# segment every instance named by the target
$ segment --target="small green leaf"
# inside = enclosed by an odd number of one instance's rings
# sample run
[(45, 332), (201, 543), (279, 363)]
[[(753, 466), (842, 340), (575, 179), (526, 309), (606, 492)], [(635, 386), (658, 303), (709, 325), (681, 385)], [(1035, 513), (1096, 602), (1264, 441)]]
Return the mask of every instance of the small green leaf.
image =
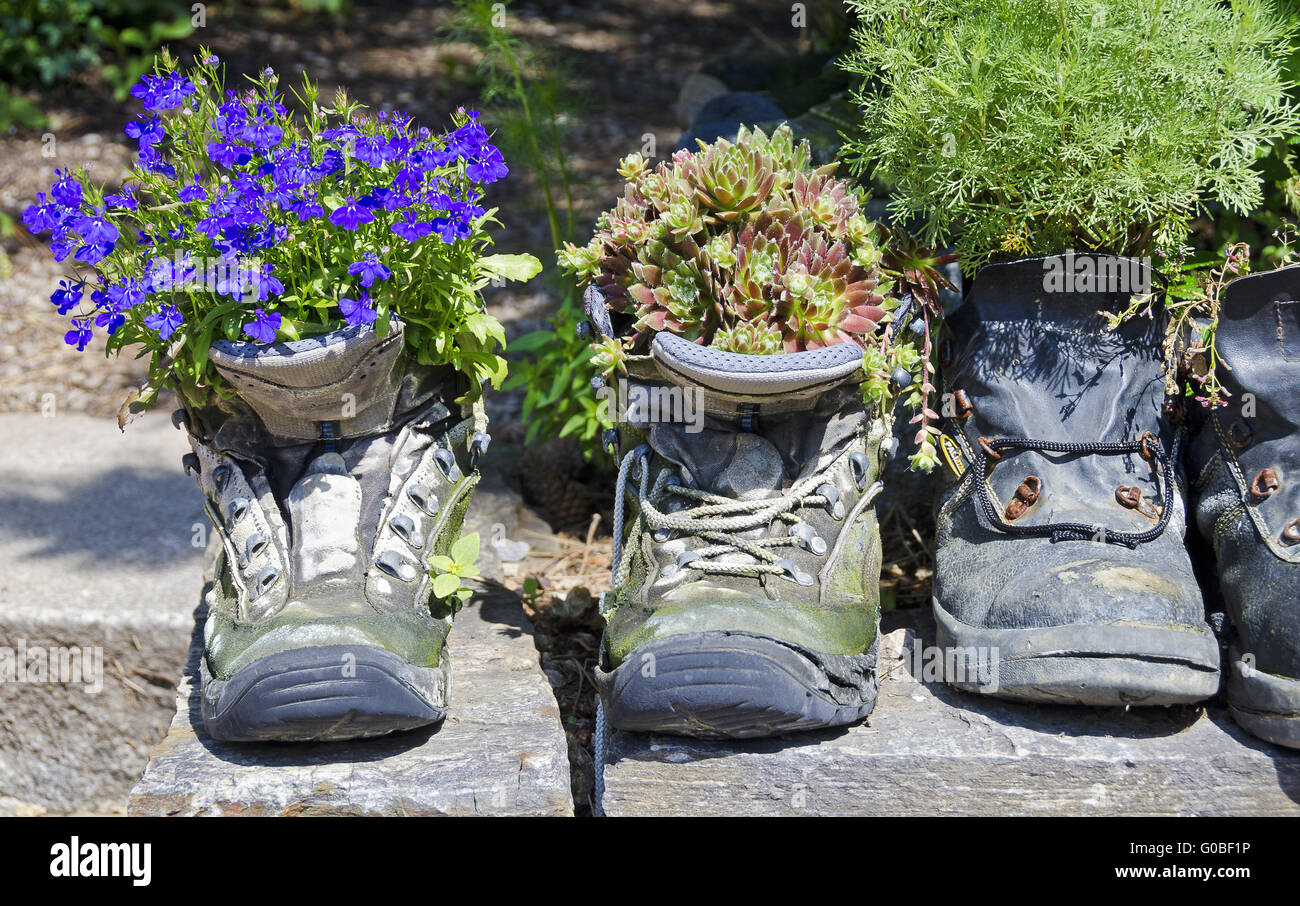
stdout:
[(451, 547), (450, 556), (459, 566), (472, 567), (477, 563), (480, 547), (480, 538), (478, 532), (473, 532), (458, 539)]
[(461, 585), (459, 576), (449, 573), (444, 573), (437, 576), (434, 580), (432, 586), (432, 591), (434, 596), (441, 599), (449, 597), (459, 590)]
[(542, 264), (536, 257), (526, 254), (500, 254), (483, 257), (479, 262), (480, 273), (491, 276), (499, 276), (512, 281), (524, 282), (533, 278), (542, 270)]

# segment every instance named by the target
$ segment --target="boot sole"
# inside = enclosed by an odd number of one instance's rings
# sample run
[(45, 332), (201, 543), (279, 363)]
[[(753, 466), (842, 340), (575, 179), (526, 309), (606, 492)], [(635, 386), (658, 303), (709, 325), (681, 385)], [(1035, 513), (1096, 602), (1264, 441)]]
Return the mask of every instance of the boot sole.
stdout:
[(1094, 706), (1169, 705), (1196, 703), (1216, 695), (1220, 684), (1218, 643), (1207, 626), (1204, 634), (1149, 626), (1101, 625), (1071, 625), (1033, 629), (986, 629), (961, 622), (944, 610), (934, 599), (938, 643), (949, 652), (944, 659), (945, 681), (954, 688), (1009, 700)]
[(1280, 676), (1248, 668), (1242, 662), (1242, 653), (1235, 647), (1230, 650), (1231, 667), (1227, 680), (1229, 711), (1236, 723), (1253, 735), (1272, 743), (1289, 748), (1300, 748), (1300, 679)]
[(379, 736), (437, 723), (445, 718), (450, 670), (445, 662), (437, 668), (418, 668), (397, 655), (377, 647), (340, 645), (294, 649), (259, 658), (226, 681), (211, 677), (203, 660), (202, 720), (212, 738), (223, 741), (333, 741)]
[(878, 688), (876, 669), (878, 636), (867, 653), (854, 656), (818, 654), (760, 635), (720, 631), (675, 635), (639, 646), (612, 673), (597, 669), (596, 681), (610, 726), (624, 730), (667, 733), (703, 738), (754, 738), (852, 724), (869, 714), (875, 705)]

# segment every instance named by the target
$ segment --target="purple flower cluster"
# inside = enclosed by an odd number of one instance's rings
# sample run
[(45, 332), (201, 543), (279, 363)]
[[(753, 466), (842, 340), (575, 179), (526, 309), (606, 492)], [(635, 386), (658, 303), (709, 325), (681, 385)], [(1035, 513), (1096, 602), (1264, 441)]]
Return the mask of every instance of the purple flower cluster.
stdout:
[[(325, 233), (358, 234), (343, 241), (362, 255), (347, 270), (359, 287), (338, 286), (339, 313), (348, 324), (374, 323), (378, 316), (370, 295), (391, 278), (386, 237), (397, 236), (398, 250), (435, 236), (445, 244), (471, 237), (484, 212), (481, 187), (507, 176), (507, 166), (474, 112), (462, 112), (458, 127), (444, 135), (414, 126), (409, 116), (384, 112), (311, 135), (293, 119), (272, 87), (203, 100), (205, 79), (169, 72), (144, 76), (131, 92), (146, 110), (126, 125), (124, 132), (136, 144), (138, 168), (151, 188), (144, 203), (131, 183), (96, 205), (76, 174), (57, 169), (55, 183), (23, 212), (23, 223), (34, 234), (49, 232), (53, 255), (89, 266), (95, 276), (63, 281), (50, 299), (60, 315), (72, 315), (66, 343), (84, 350), (98, 327), (113, 336), (136, 306), (148, 306), (140, 322), (164, 343), (185, 326), (180, 300), (194, 274), (192, 259), (202, 257), (227, 264), (204, 291), (250, 305), (242, 333), (259, 342), (273, 342), (283, 320), (274, 309), (285, 288), (271, 264), (263, 264), (305, 224)], [(197, 152), (207, 160), (199, 167), (172, 148), (180, 125), (164, 116), (207, 116), (213, 109), (210, 138)], [(144, 273), (123, 277), (123, 266), (138, 268), (140, 247), (154, 250)], [(181, 224), (150, 215), (158, 208), (181, 213)], [(91, 310), (80, 309), (88, 284)], [(190, 310), (201, 319), (203, 312), (195, 301)]]

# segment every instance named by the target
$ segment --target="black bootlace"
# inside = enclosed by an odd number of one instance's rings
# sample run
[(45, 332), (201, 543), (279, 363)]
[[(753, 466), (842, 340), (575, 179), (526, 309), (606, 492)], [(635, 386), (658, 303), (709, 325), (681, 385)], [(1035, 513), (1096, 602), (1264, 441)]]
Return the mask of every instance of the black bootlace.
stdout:
[[(1151, 541), (1163, 534), (1171, 515), (1172, 468), (1168, 457), (1158, 439), (1150, 431), (1135, 441), (1118, 443), (1094, 442), (1066, 443), (1020, 438), (981, 438), (976, 486), (979, 499), (986, 517), (995, 528), (1007, 534), (1021, 536), (1047, 536), (1054, 542), (1065, 540), (1095, 540), (1125, 545), (1131, 548)], [(1001, 459), (1000, 452), (1011, 450), (1093, 455), (1124, 455), (1136, 453), (1151, 460), (1157, 467), (1163, 504), (1157, 523), (1150, 529), (1142, 532), (1113, 531), (1103, 526), (1072, 522), (1018, 525), (1004, 520), (993, 502), (988, 481), (990, 463)]]

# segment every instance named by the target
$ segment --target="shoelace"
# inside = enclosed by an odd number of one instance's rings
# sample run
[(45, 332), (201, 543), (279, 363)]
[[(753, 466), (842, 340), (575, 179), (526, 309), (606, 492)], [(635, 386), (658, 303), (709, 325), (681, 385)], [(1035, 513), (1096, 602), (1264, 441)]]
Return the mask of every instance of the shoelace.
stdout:
[[(1136, 441), (1117, 443), (1096, 442), (1068, 443), (1035, 440), (1024, 438), (989, 438), (980, 440), (980, 456), (975, 474), (977, 494), (986, 517), (995, 528), (1007, 534), (1026, 536), (1049, 536), (1052, 541), (1098, 539), (1108, 543), (1123, 544), (1131, 548), (1153, 540), (1162, 534), (1171, 517), (1170, 490), (1173, 486), (1172, 468), (1168, 457), (1154, 434), (1148, 432)], [(1008, 523), (1002, 517), (993, 502), (987, 479), (990, 454), (995, 461), (1001, 458), (999, 453), (1007, 449), (1074, 454), (1101, 455), (1150, 454), (1152, 465), (1158, 468), (1159, 492), (1165, 502), (1156, 525), (1143, 532), (1128, 532), (1112, 531), (1102, 526), (1071, 522), (1024, 525)]]
[[(796, 535), (751, 539), (740, 537), (741, 533), (766, 527), (779, 520), (793, 527), (803, 522), (794, 511), (807, 506), (833, 506), (837, 501), (819, 491), (826, 480), (818, 473), (797, 482), (781, 496), (756, 500), (739, 500), (682, 486), (668, 468), (660, 471), (652, 487), (649, 482), (650, 446), (644, 443), (628, 453), (621, 462), (617, 481), (614, 520), (614, 586), (623, 584), (644, 531), (669, 530), (711, 542), (709, 546), (681, 554), (676, 566), (708, 573), (758, 579), (765, 575), (785, 576), (799, 581), (792, 565), (778, 556), (773, 549), (800, 546), (801, 538)], [(622, 542), (629, 477), (638, 480), (637, 497), (640, 509), (631, 527), (625, 549)], [(657, 506), (670, 496), (697, 502), (695, 507), (666, 513)], [(717, 563), (716, 557), (740, 552), (754, 558), (755, 563)]]

